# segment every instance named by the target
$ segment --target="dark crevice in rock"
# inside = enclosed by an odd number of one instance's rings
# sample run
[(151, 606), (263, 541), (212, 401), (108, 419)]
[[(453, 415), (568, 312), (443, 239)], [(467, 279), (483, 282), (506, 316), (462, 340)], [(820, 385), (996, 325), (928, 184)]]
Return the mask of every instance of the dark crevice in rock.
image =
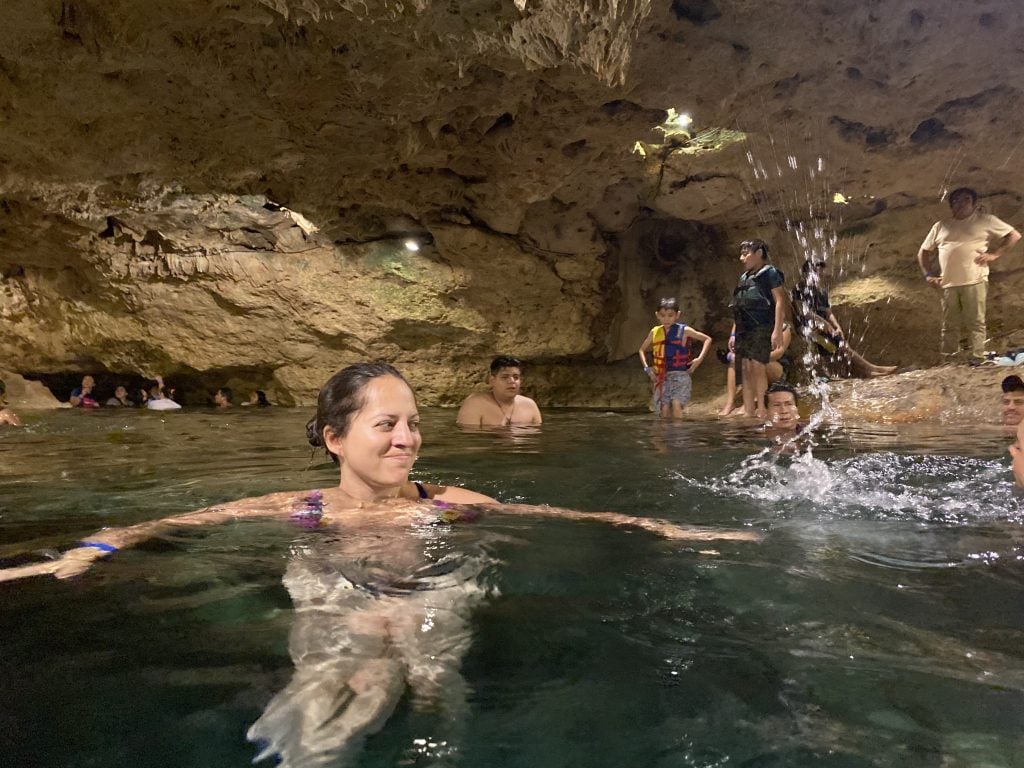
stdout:
[(318, 346), (328, 349), (341, 352), (351, 352), (360, 356), (365, 356), (367, 352), (365, 345), (360, 338), (348, 333), (342, 332), (331, 334), (319, 331), (313, 328), (307, 330), (312, 333), (316, 339)]
[(561, 150), (563, 155), (568, 158), (575, 158), (587, 147), (587, 139), (581, 139), (580, 140), (564, 145)]
[(433, 324), (419, 320), (400, 320), (393, 323), (391, 329), (381, 338), (385, 342), (391, 343), (402, 349), (413, 351), (425, 349), (442, 344), (455, 343), (463, 343), (474, 331), (441, 324)]
[(948, 131), (942, 121), (936, 118), (930, 118), (920, 123), (910, 137), (911, 142), (918, 145), (933, 145), (945, 143), (962, 138), (956, 132)]
[(488, 176), (480, 174), (468, 174), (457, 172), (449, 167), (437, 168), (438, 175), (455, 179), (468, 186), (485, 183), (488, 181)]
[(485, 136), (494, 134), (510, 128), (515, 124), (515, 117), (510, 113), (506, 112), (499, 116), (489, 128), (484, 133)]
[(805, 80), (799, 73), (793, 75), (776, 81), (773, 85), (776, 97), (783, 98), (787, 98), (793, 95), (799, 86)]
[(999, 97), (1005, 97), (1009, 98), (1014, 96), (1014, 90), (1008, 86), (1000, 85), (985, 90), (970, 96), (950, 100), (943, 103), (937, 108), (936, 113), (940, 114), (963, 110), (975, 110), (986, 106)]
[(863, 141), (868, 147), (886, 145), (894, 138), (891, 130), (866, 125), (862, 123), (834, 115), (829, 118), (829, 123), (837, 128), (840, 137), (847, 141)]
[(673, 0), (671, 8), (677, 19), (684, 19), (698, 25), (703, 25), (721, 17), (721, 12), (714, 0)]
[(669, 189), (676, 190), (683, 188), (692, 183), (700, 183), (719, 178), (740, 181), (739, 177), (735, 174), (725, 173), (705, 172), (684, 177), (684, 178), (674, 181), (669, 184)]

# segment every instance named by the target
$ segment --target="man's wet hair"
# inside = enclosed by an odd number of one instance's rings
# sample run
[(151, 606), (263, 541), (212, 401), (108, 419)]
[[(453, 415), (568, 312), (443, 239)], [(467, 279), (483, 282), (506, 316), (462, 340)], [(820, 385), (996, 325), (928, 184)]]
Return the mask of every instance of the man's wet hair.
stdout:
[(761, 239), (742, 240), (740, 247), (742, 252), (755, 252), (761, 249), (763, 260), (768, 261), (770, 258), (768, 245)]
[(791, 386), (782, 382), (775, 382), (768, 387), (763, 398), (765, 407), (767, 408), (769, 395), (774, 393), (785, 392), (792, 395), (795, 405), (800, 400), (797, 391)]
[(671, 297), (667, 297), (659, 300), (658, 309), (670, 309), (674, 311), (679, 311), (678, 299)]
[(950, 205), (952, 205), (955, 199), (965, 196), (970, 196), (972, 203), (976, 203), (978, 198), (977, 192), (973, 188), (965, 187), (961, 187), (953, 190), (949, 195), (948, 200)]
[(523, 367), (523, 363), (520, 359), (510, 356), (498, 356), (493, 359), (489, 368), (491, 374), (494, 375), (504, 368), (517, 368), (521, 371)]
[(1024, 391), (1024, 380), (1018, 375), (1014, 374), (1005, 377), (1001, 383), (1002, 392), (1007, 393), (1013, 391)]

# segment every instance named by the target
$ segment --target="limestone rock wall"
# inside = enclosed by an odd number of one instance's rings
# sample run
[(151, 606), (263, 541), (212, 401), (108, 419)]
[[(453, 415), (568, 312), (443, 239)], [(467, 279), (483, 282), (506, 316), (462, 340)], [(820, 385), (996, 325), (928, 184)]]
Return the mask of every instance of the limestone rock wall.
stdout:
[[(897, 0), (808, 4), (793, 0), (551, 1), (240, 0), (214, 4), (192, 0), (10, 0), (0, 36), (0, 362), (29, 375), (98, 370), (186, 377), (203, 386), (262, 387), (282, 402), (308, 402), (327, 373), (356, 358), (386, 358), (406, 368), (427, 403), (456, 403), (474, 384), (493, 353), (512, 353), (532, 363), (531, 390), (545, 403), (638, 406), (647, 397), (631, 366), (659, 295), (678, 295), (688, 322), (724, 340), (739, 239), (758, 235), (771, 242), (776, 263), (793, 278), (808, 252), (830, 259), (838, 312), (865, 353), (886, 362), (928, 366), (937, 362), (939, 298), (922, 284), (913, 256), (952, 186), (976, 186), (988, 211), (1023, 225), (1020, 165), (1024, 144), (1020, 107), (1024, 67), (1016, 42), (1024, 10), (1015, 0), (934, 5)], [(993, 273), (989, 314), (993, 348), (1023, 346), (1021, 247)], [(669, 107), (693, 117), (692, 126), (666, 122)], [(412, 235), (425, 245), (413, 254), (401, 244)]]

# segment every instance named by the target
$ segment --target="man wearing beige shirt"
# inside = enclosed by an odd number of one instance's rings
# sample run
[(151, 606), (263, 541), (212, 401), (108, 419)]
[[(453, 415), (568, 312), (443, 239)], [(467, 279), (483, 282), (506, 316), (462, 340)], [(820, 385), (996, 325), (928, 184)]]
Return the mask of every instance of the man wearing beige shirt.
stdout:
[[(941, 352), (945, 356), (957, 355), (961, 350), (962, 339), (966, 336), (970, 355), (973, 359), (983, 360), (985, 356), (987, 283), (990, 263), (1001, 256), (1021, 238), (1020, 232), (995, 216), (976, 210), (977, 194), (973, 189), (963, 187), (950, 192), (949, 199), (952, 216), (935, 223), (922, 244), (918, 254), (918, 260), (927, 283), (942, 290)], [(933, 267), (936, 251), (938, 256), (938, 272)]]

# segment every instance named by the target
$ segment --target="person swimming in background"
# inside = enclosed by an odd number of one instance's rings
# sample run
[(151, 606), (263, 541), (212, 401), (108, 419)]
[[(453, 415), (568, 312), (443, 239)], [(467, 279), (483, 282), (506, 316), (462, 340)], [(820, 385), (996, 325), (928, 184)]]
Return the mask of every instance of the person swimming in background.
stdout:
[(470, 394), (463, 402), (457, 415), (456, 423), (465, 426), (518, 426), (541, 425), (542, 417), (536, 402), (520, 393), (523, 376), (523, 364), (521, 360), (508, 356), (498, 356), (491, 361), (487, 382), (490, 392)]
[(223, 410), (231, 408), (233, 404), (233, 390), (230, 388), (225, 386), (218, 389), (215, 394), (213, 400), (214, 403), (217, 408)]
[(101, 558), (173, 530), (252, 518), (292, 521), (308, 539), (293, 545), (283, 580), (296, 608), (288, 646), (296, 668), (290, 683), (273, 697), (247, 736), (263, 748), (256, 760), (275, 756), (283, 767), (333, 764), (354, 750), (365, 736), (380, 729), (409, 689), (412, 707), (439, 710), (453, 729), (466, 719), (466, 687), (458, 668), (472, 638), (468, 612), (486, 596), (479, 577), (488, 561), (482, 547), (467, 557), (458, 526), (490, 513), (560, 518), (640, 528), (668, 539), (757, 541), (754, 531), (686, 527), (658, 519), (530, 505), (500, 505), (487, 495), (463, 488), (414, 481), (409, 478), (422, 444), (418, 406), (410, 386), (396, 369), (384, 363), (358, 363), (335, 373), (319, 392), (316, 416), (306, 425), (310, 444), (324, 448), (340, 468), (338, 485), (311, 491), (278, 493), (226, 503), (166, 519), (101, 530), (52, 561), (0, 570), (0, 581), (49, 574), (62, 579), (83, 573)]
[(768, 419), (766, 426), (766, 431), (779, 435), (785, 433), (798, 433), (802, 426), (799, 421), (798, 395), (795, 389), (789, 385), (781, 382), (777, 382), (769, 386), (764, 396), (764, 404)]
[(157, 375), (147, 394), (146, 390), (142, 390), (145, 406), (149, 410), (165, 411), (176, 410), (180, 410), (182, 406), (173, 399), (175, 391), (173, 388), (165, 389), (165, 384), (162, 376)]
[(69, 395), (69, 402), (72, 407), (89, 409), (101, 407), (99, 403), (94, 396), (95, 381), (93, 376), (85, 374), (79, 387), (75, 388)]
[(115, 389), (114, 395), (107, 400), (105, 405), (111, 407), (135, 407), (135, 404), (128, 396), (127, 388), (122, 385), (118, 385)]
[(6, 383), (0, 379), (0, 425), (18, 426), (22, 426), (20, 419), (14, 411), (6, 407)]
[(245, 402), (241, 404), (244, 406), (253, 406), (262, 408), (271, 406), (264, 391), (260, 390), (254, 390), (250, 395), (249, 399)]
[(1002, 396), (1001, 401), (1001, 413), (1002, 423), (1007, 426), (1014, 427), (1021, 423), (1024, 418), (1024, 380), (1020, 375), (1012, 374), (1003, 379), (1001, 383)]

